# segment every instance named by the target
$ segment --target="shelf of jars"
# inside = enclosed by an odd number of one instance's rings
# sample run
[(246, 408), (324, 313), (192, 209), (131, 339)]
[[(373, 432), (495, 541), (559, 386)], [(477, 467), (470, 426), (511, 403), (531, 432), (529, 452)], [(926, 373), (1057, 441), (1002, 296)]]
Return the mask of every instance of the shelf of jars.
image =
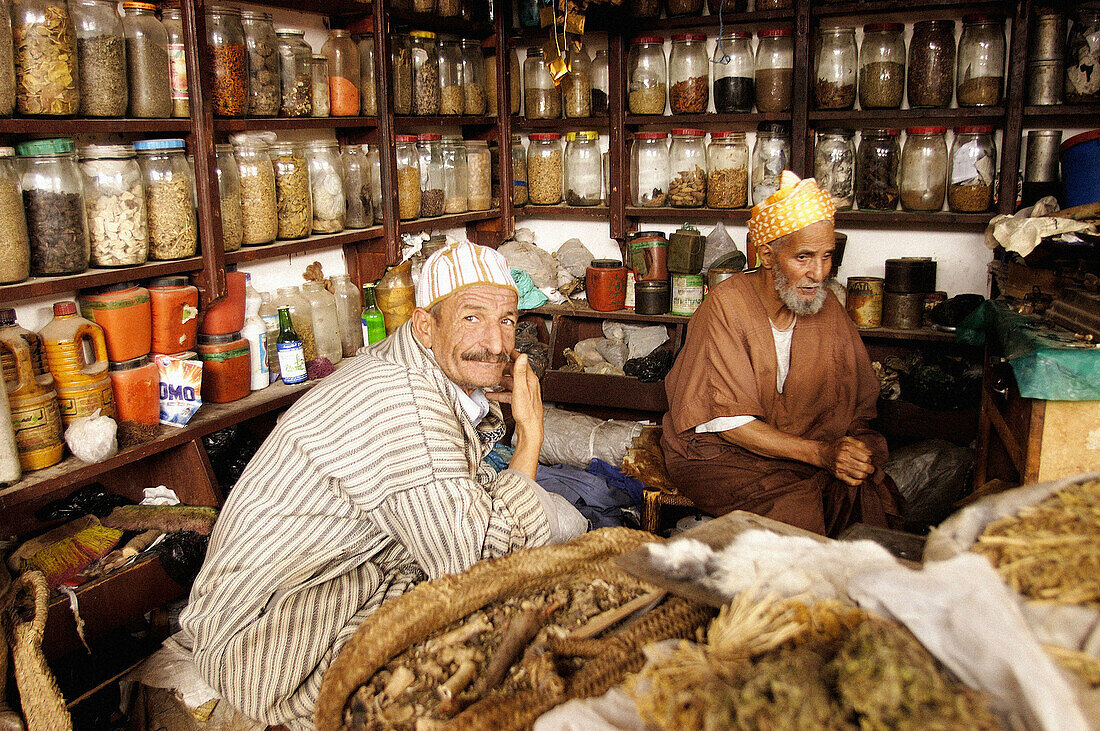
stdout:
[(1086, 126), (1095, 126), (1100, 117), (1100, 104), (1061, 104), (1044, 106), (1025, 106), (1023, 111), (1025, 127), (1034, 125), (1071, 126), (1081, 127)]
[(29, 118), (14, 117), (0, 120), (0, 134), (38, 134), (59, 136), (88, 133), (156, 133), (163, 132), (186, 133), (190, 131), (191, 123), (189, 119), (179, 118), (142, 119), (132, 118)]
[(572, 219), (590, 219), (607, 221), (610, 214), (610, 208), (602, 205), (592, 206), (546, 205), (535, 205), (529, 204), (524, 206), (514, 207), (513, 211), (516, 218), (549, 218)]
[[(652, 31), (689, 29), (717, 27), (720, 23), (724, 26), (746, 26), (769, 25), (781, 27), (791, 25), (794, 20), (794, 11), (790, 9), (780, 9), (745, 12), (722, 12), (721, 17), (715, 12), (705, 15), (690, 15), (660, 18), (630, 18), (627, 27), (629, 32), (638, 33), (648, 33)], [(721, 3), (710, 0), (715, 7)]]
[(515, 115), (512, 119), (512, 132), (529, 130), (546, 131), (575, 131), (591, 129), (605, 130), (609, 128), (610, 117), (587, 117), (552, 119), (529, 119)]
[(500, 208), (491, 210), (444, 215), (436, 217), (414, 219), (400, 222), (398, 226), (398, 233), (414, 233), (423, 231), (440, 230), (458, 227), (468, 223), (499, 218), (501, 214)]
[(359, 116), (348, 116), (330, 117), (306, 117), (292, 118), (270, 117), (228, 118), (215, 118), (213, 130), (227, 133), (247, 131), (321, 129), (362, 128), (369, 129), (377, 127), (379, 122), (377, 117)]
[(0, 301), (8, 303), (23, 299), (48, 296), (86, 288), (102, 286), (123, 282), (198, 271), (204, 267), (201, 255), (183, 259), (167, 261), (152, 261), (136, 266), (112, 268), (90, 268), (81, 273), (59, 276), (37, 276), (12, 284), (0, 285)]
[(914, 126), (942, 126), (988, 124), (996, 126), (1005, 118), (1005, 108), (998, 106), (989, 107), (894, 109), (843, 110), (813, 110), (808, 113), (809, 121), (815, 126), (840, 126), (857, 129)]
[(790, 124), (792, 115), (788, 112), (771, 112), (765, 113), (755, 112), (751, 113), (717, 114), (713, 113), (698, 115), (628, 115), (624, 117), (624, 125), (628, 127), (636, 127), (655, 130), (668, 130), (672, 128), (690, 128), (708, 130), (739, 128), (748, 128), (762, 122), (781, 122)]
[(270, 244), (258, 246), (247, 246), (225, 254), (226, 264), (232, 264), (269, 259), (282, 256), (297, 255), (339, 246), (343, 246), (381, 238), (384, 232), (382, 225), (359, 229), (346, 229), (340, 233), (315, 235), (300, 239), (277, 241)]
[(861, 16), (872, 14), (899, 14), (911, 21), (916, 13), (930, 13), (950, 11), (957, 13), (966, 11), (989, 10), (1011, 11), (1010, 4), (1000, 0), (925, 0), (902, 2), (895, 0), (864, 0), (853, 2), (815, 2), (811, 9), (811, 15), (818, 17)]

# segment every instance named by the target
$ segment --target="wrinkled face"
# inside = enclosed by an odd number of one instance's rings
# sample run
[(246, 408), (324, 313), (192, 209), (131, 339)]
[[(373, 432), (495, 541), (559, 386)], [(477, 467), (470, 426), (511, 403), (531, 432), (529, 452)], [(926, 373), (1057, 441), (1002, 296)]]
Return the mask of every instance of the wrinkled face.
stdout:
[(828, 293), (826, 285), (831, 269), (835, 242), (832, 222), (820, 221), (794, 233), (777, 242), (772, 254), (773, 260), (772, 268), (777, 293), (785, 306), (797, 315), (815, 315), (823, 306)]

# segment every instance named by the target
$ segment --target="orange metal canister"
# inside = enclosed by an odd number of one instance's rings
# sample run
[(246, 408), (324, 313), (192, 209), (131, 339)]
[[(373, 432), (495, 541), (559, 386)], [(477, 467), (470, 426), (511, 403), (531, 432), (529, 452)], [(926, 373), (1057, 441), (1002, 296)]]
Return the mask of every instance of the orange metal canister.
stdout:
[(857, 328), (864, 329), (882, 327), (882, 312), (884, 279), (875, 277), (849, 277), (847, 284), (847, 310)]

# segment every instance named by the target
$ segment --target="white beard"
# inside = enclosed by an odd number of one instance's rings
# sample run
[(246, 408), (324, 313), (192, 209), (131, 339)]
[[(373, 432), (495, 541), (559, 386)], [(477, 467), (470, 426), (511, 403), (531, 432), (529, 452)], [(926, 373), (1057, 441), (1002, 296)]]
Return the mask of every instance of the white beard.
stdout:
[(783, 304), (796, 315), (806, 316), (818, 313), (824, 305), (827, 296), (831, 277), (827, 278), (819, 284), (817, 292), (812, 300), (807, 300), (798, 292), (796, 287), (791, 285), (789, 279), (777, 265), (774, 269), (775, 288)]

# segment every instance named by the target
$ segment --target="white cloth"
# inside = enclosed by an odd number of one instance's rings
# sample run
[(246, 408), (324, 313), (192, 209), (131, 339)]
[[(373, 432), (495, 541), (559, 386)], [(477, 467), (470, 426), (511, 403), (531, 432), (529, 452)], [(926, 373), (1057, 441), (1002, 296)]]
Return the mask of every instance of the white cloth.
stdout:
[(458, 398), (460, 405), (475, 427), (479, 425), (480, 423), (489, 412), (490, 408), (490, 403), (482, 389), (475, 389), (471, 394), (466, 394), (462, 389), (458, 389)]

